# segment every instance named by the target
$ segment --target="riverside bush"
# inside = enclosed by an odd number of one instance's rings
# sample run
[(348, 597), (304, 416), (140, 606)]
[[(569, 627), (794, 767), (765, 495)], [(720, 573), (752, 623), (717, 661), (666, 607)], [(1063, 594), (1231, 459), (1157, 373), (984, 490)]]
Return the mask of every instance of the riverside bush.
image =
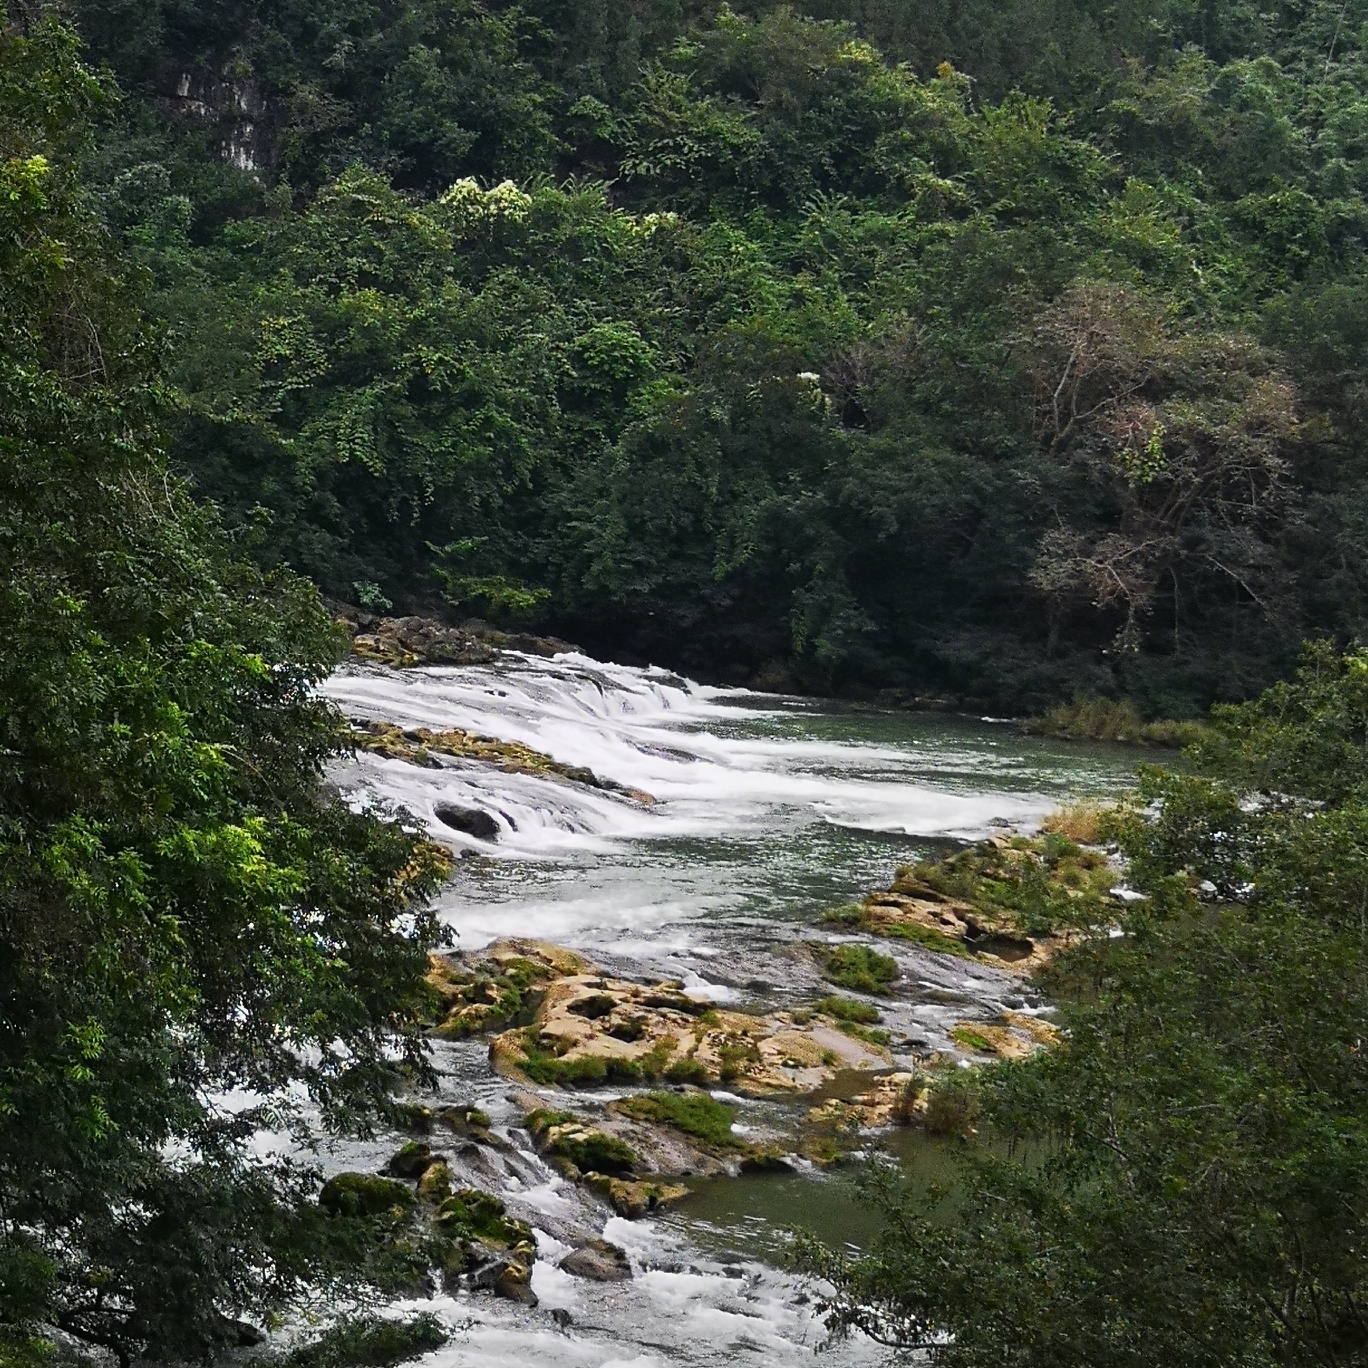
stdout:
[(854, 1261), (806, 1245), (806, 1258), (839, 1286), (825, 1310), (833, 1329), (860, 1327), (902, 1350), (923, 1350), (948, 1368), (1090, 1368), (1144, 1361), (1190, 1367), (1364, 1364), (1368, 1258), (1368, 1071), (1359, 1042), (1368, 1003), (1368, 954), (1361, 917), (1368, 870), (1363, 744), (1368, 735), (1368, 653), (1307, 649), (1297, 679), (1217, 716), (1189, 774), (1143, 769), (1138, 792), (1107, 819), (1130, 863), (1129, 878), (1150, 897), (1121, 915), (1125, 936), (1092, 935), (1062, 953), (1045, 982), (1061, 1007), (1059, 1043), (1027, 1060), (932, 1080), (924, 1124), (969, 1136), (953, 1191), (928, 1193), (883, 1167), (866, 1174), (867, 1191), (891, 1218), (883, 1236)]

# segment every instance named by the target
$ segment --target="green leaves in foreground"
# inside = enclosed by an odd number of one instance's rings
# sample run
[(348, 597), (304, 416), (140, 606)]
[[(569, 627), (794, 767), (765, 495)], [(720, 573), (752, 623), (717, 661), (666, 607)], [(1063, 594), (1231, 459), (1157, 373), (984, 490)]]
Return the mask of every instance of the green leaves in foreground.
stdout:
[[(1342, 751), (1358, 726), (1360, 661), (1316, 648), (1298, 678), (1244, 708), (1218, 714), (1209, 754), (1218, 756), (1227, 779), (1151, 773), (1119, 832), (1152, 905), (1128, 918), (1125, 938), (1089, 941), (1060, 959), (1048, 987), (1064, 1002), (1061, 1045), (1026, 1062), (983, 1070), (978, 1141), (965, 1144), (960, 1184), (947, 1210), (880, 1169), (868, 1189), (891, 1221), (868, 1258), (854, 1261), (809, 1248), (808, 1256), (840, 1289), (828, 1309), (834, 1329), (857, 1327), (955, 1368), (1086, 1368), (1357, 1365), (1368, 1362), (1368, 1066), (1361, 1040), (1368, 1009), (1368, 943), (1361, 914), (1368, 885), (1368, 814), (1355, 793), (1353, 756)], [(1262, 798), (1243, 787), (1253, 780), (1269, 786)]]
[(389, 1368), (442, 1347), (450, 1337), (436, 1317), (424, 1315), (403, 1321), (373, 1319), (347, 1320), (333, 1327), (318, 1339), (276, 1361), (275, 1368)]
[(257, 1160), (247, 1143), (260, 1128), (289, 1126), (303, 1097), (334, 1127), (364, 1127), (399, 1076), (424, 1077), (420, 982), (435, 927), (425, 905), (446, 864), (404, 828), (354, 813), (321, 787), (323, 763), (344, 746), (337, 719), (313, 690), (337, 660), (337, 640), (314, 590), (285, 572), (265, 575), (237, 561), (211, 515), (195, 507), (163, 461), (157, 425), (166, 410), (147, 328), (75, 175), (84, 119), (98, 88), (77, 60), (75, 37), (50, 18), (0, 32), (0, 547), (0, 1336), (21, 1345), (48, 1325), (119, 1357), (204, 1358), (234, 1336), (230, 1315), (271, 1312), (317, 1280), (357, 1276), (366, 1262), (366, 1231), (355, 1222), (330, 1220), (314, 1200), (314, 1176), (288, 1163)]

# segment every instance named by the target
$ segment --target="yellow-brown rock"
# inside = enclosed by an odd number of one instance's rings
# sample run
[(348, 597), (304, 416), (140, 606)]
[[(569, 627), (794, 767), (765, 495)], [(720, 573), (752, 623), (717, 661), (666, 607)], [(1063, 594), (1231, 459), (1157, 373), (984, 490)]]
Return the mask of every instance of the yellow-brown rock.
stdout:
[(812, 1123), (856, 1127), (862, 1129), (876, 1129), (898, 1124), (911, 1124), (925, 1108), (927, 1092), (925, 1086), (917, 1086), (917, 1076), (906, 1071), (880, 1075), (869, 1090), (847, 1101), (833, 1099), (809, 1111), (807, 1119)]
[(1043, 1046), (1034, 1035), (1012, 1027), (978, 1021), (965, 1021), (956, 1024), (949, 1032), (951, 1039), (964, 1048), (977, 1054), (992, 1055), (1004, 1060), (1017, 1060), (1027, 1058)]
[(649, 1181), (633, 1181), (592, 1173), (586, 1176), (586, 1183), (606, 1198), (617, 1214), (629, 1219), (635, 1219), (659, 1207), (679, 1200), (689, 1194), (689, 1189), (681, 1185)]
[(447, 1163), (438, 1160), (425, 1168), (418, 1181), (417, 1194), (420, 1200), (433, 1205), (439, 1205), (451, 1195), (451, 1173)]
[(1040, 1045), (1049, 1048), (1057, 1044), (1059, 1040), (1059, 1029), (1050, 1022), (1016, 1011), (1004, 1011), (1001, 1017), (1002, 1023), (1025, 1033)]
[(800, 1022), (787, 1012), (761, 1017), (709, 1008), (686, 997), (673, 983), (647, 987), (587, 972), (564, 977), (546, 987), (531, 1028), (501, 1034), (491, 1045), (491, 1063), (498, 1072), (530, 1082), (582, 1084), (662, 1078), (728, 1088), (752, 1095), (814, 1092), (839, 1071), (885, 1067), (889, 1054), (883, 1046), (852, 1038), (826, 1016), (812, 1016)]
[(503, 772), (566, 780), (627, 797), (644, 805), (653, 805), (656, 800), (650, 794), (598, 776), (586, 767), (568, 765), (519, 742), (503, 740), (458, 729), (435, 731), (423, 728), (405, 728), (383, 721), (353, 723), (352, 738), (357, 749), (418, 765), (432, 766), (437, 755), (480, 762)]

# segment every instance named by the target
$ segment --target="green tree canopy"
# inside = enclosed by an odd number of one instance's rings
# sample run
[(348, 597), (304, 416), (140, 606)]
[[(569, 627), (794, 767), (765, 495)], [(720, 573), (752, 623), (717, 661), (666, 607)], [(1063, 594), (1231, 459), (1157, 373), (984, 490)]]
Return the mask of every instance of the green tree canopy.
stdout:
[(119, 1353), (197, 1356), (222, 1340), (226, 1313), (269, 1309), (330, 1270), (355, 1233), (320, 1216), (306, 1171), (253, 1159), (246, 1142), (301, 1090), (333, 1125), (357, 1125), (383, 1103), (399, 1069), (424, 1068), (417, 1028), (418, 984), (433, 926), (424, 904), (441, 864), (403, 828), (350, 812), (320, 787), (322, 763), (341, 746), (337, 720), (311, 691), (337, 659), (333, 630), (313, 590), (283, 570), (266, 576), (239, 558), (210, 515), (192, 505), (158, 443), (167, 408), (156, 339), (143, 319), (135, 286), (92, 212), (77, 169), (101, 86), (79, 62), (74, 34), (46, 18), (0, 33), (0, 822), (0, 1337), (41, 1321)]

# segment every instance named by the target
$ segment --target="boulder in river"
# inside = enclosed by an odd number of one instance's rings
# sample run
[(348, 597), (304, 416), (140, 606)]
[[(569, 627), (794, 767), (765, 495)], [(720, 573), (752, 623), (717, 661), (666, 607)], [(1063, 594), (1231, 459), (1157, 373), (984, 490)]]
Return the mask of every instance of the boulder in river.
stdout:
[(448, 803), (437, 803), (434, 807), (434, 814), (441, 823), (451, 829), (484, 841), (493, 842), (498, 840), (500, 833), (500, 825), (494, 817), (480, 809), (464, 807)]
[(618, 1246), (602, 1239), (592, 1239), (585, 1242), (562, 1259), (559, 1266), (562, 1270), (574, 1276), (593, 1281), (606, 1282), (629, 1280), (632, 1276), (631, 1266), (626, 1252)]
[(394, 1177), (415, 1180), (419, 1178), (427, 1167), (436, 1161), (429, 1145), (416, 1142), (411, 1142), (404, 1145), (388, 1162), (385, 1170)]
[(689, 1189), (681, 1185), (657, 1181), (634, 1181), (591, 1172), (585, 1176), (586, 1184), (604, 1197), (618, 1215), (628, 1219), (638, 1218), (662, 1206), (675, 1202), (689, 1194)]
[(417, 1193), (419, 1199), (435, 1206), (446, 1200), (451, 1194), (451, 1171), (446, 1161), (438, 1160), (427, 1167), (418, 1180)]
[(333, 1215), (355, 1216), (404, 1215), (416, 1205), (416, 1198), (413, 1190), (403, 1183), (383, 1177), (360, 1173), (348, 1172), (333, 1176), (324, 1185), (319, 1195), (319, 1204)]
[(496, 649), (491, 642), (467, 630), (448, 626), (432, 619), (413, 616), (401, 618), (379, 618), (365, 613), (355, 612), (338, 618), (352, 633), (351, 649), (353, 654), (363, 659), (402, 668), (428, 663), (466, 665), (491, 663), (496, 657)]
[(498, 1296), (532, 1307), (538, 1306), (538, 1299), (531, 1286), (531, 1262), (518, 1255), (499, 1254), (478, 1268), (467, 1280), (472, 1288), (491, 1290)]

